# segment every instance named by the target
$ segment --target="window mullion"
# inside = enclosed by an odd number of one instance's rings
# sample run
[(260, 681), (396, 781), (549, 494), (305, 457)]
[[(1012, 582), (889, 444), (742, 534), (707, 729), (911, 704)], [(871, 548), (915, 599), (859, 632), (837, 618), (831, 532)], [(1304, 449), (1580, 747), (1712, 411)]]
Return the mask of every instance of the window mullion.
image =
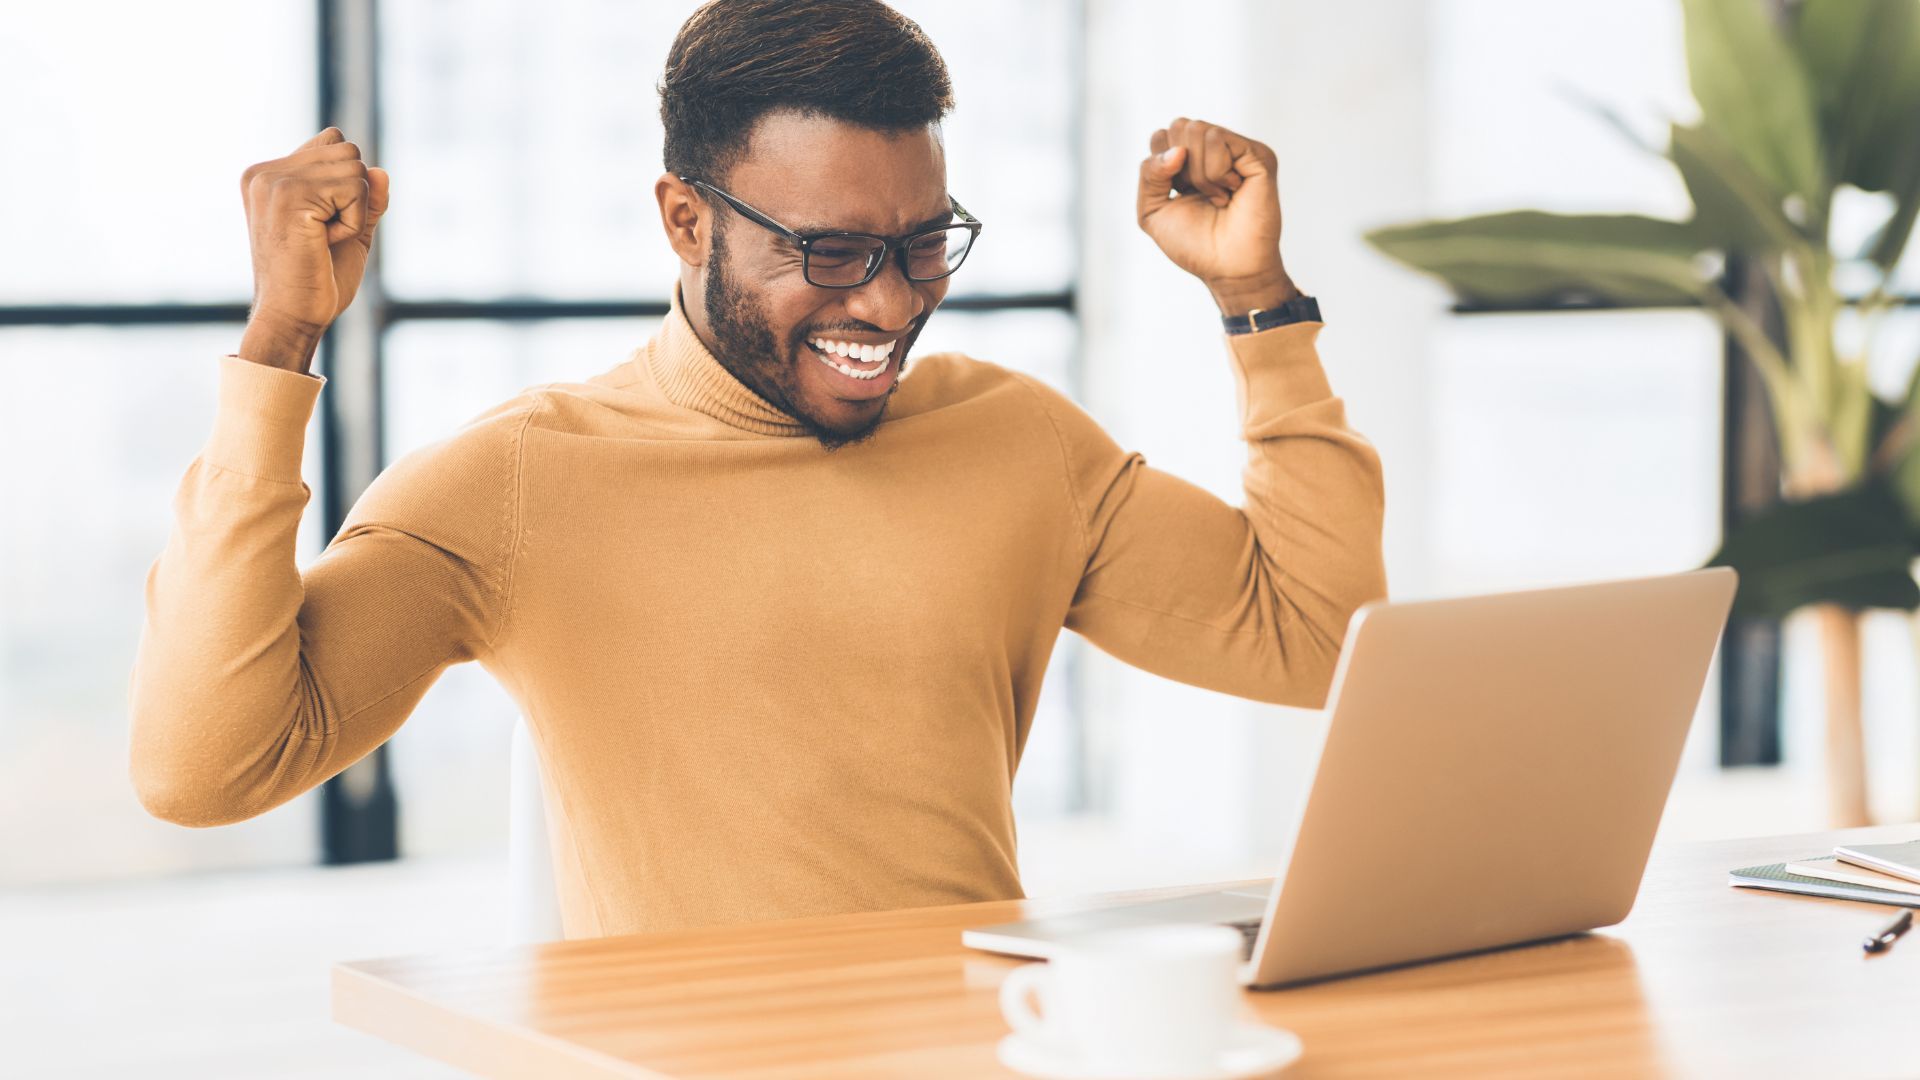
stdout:
[[(323, 471), (320, 505), (327, 537), (337, 536), (347, 513), (378, 474), (382, 460), (381, 355), (388, 303), (380, 273), (380, 245), (374, 245), (353, 303), (329, 329), (320, 347), (319, 365), (329, 384), (319, 403)], [(338, 126), (360, 148), (363, 161), (379, 162), (380, 135), (377, 67), (376, 0), (317, 0), (319, 27), (320, 126)], [(329, 780), (322, 789), (322, 858), (327, 865), (391, 859), (398, 856), (397, 800), (385, 745)]]

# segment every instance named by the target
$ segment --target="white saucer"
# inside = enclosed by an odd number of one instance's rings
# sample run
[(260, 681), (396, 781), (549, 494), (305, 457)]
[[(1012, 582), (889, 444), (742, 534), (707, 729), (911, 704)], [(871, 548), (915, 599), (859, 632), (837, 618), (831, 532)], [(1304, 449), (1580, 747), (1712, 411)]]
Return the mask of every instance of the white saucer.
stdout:
[(1246, 1080), (1267, 1076), (1293, 1063), (1304, 1051), (1300, 1038), (1290, 1031), (1256, 1022), (1241, 1022), (1234, 1025), (1229, 1042), (1210, 1067), (1198, 1071), (1174, 1073), (1120, 1072), (1096, 1069), (1076, 1061), (1058, 1049), (1010, 1033), (998, 1043), (999, 1062), (1019, 1072), (1044, 1080)]

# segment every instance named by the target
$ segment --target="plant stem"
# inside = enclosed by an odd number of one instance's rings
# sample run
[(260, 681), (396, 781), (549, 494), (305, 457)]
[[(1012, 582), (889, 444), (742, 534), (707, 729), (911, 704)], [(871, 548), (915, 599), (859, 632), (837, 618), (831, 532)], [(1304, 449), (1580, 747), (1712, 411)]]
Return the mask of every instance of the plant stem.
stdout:
[(1702, 295), (1706, 304), (1738, 341), (1755, 366), (1768, 392), (1784, 461), (1790, 473), (1800, 471), (1808, 464), (1812, 446), (1817, 444), (1819, 434), (1787, 359), (1754, 319), (1729, 298), (1717, 285), (1707, 284)]
[(1759, 260), (1769, 279), (1781, 308), (1787, 344), (1786, 355), (1787, 364), (1808, 392), (1810, 409), (1813, 416), (1829, 421), (1832, 414), (1832, 371), (1815, 361), (1817, 356), (1809, 349), (1811, 276), (1814, 270), (1815, 256), (1803, 247), (1795, 245)]

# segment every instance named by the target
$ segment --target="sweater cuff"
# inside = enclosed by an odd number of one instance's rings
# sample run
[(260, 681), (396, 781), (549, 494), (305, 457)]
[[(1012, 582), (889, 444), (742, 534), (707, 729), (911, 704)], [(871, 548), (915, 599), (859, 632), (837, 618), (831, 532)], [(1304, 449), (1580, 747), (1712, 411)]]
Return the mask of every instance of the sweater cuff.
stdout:
[(217, 407), (212, 432), (201, 456), (205, 463), (262, 479), (292, 483), (302, 482), (301, 468), (307, 428), (325, 377), (273, 367), (230, 354), (221, 357)]
[(1332, 392), (1317, 350), (1316, 340), (1325, 323), (1315, 321), (1301, 321), (1254, 333), (1227, 335), (1244, 431), (1254, 434), (1291, 410), (1332, 397)]

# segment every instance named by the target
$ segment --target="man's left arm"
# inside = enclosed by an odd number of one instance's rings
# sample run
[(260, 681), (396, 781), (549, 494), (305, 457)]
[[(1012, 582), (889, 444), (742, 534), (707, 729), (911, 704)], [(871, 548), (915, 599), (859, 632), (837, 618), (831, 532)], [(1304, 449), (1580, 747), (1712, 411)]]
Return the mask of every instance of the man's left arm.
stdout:
[[(1350, 616), (1361, 604), (1387, 595), (1381, 544), (1384, 504), (1380, 460), (1371, 444), (1347, 424), (1343, 401), (1333, 395), (1315, 345), (1322, 323), (1313, 319), (1227, 336), (1243, 435), (1249, 447), (1241, 509), (1122, 450), (1070, 402), (1051, 401), (1085, 531), (1088, 560), (1065, 624), (1128, 663), (1186, 682), (1263, 701), (1317, 707), (1323, 703)], [(1139, 224), (1172, 260), (1207, 283), (1224, 317), (1271, 310), (1301, 295), (1279, 259), (1280, 215), (1273, 153), (1268, 147), (1216, 126), (1182, 119), (1154, 134), (1140, 177)]]

